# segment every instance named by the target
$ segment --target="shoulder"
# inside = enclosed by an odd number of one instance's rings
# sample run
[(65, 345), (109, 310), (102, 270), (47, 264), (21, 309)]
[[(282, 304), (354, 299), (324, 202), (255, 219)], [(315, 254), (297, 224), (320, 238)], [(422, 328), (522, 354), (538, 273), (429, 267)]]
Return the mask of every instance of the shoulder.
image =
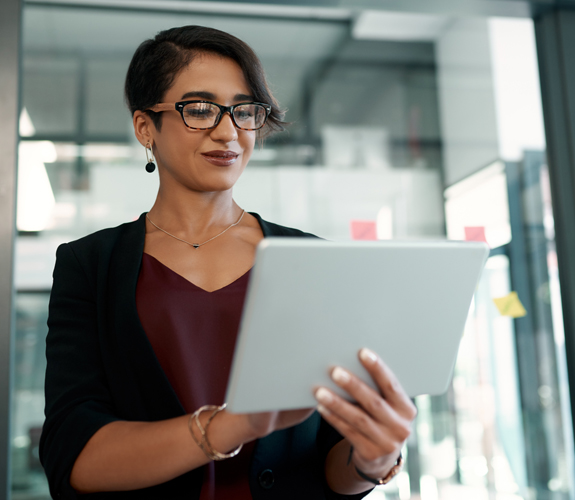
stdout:
[(280, 225), (275, 223), (270, 222), (262, 219), (260, 215), (254, 212), (250, 212), (258, 221), (262, 229), (263, 233), (265, 237), (272, 236), (302, 237), (319, 238), (316, 235), (302, 231), (298, 229)]
[(74, 254), (78, 260), (99, 260), (110, 256), (114, 249), (125, 240), (136, 242), (145, 238), (145, 214), (142, 214), (138, 219), (132, 222), (125, 223), (115, 227), (103, 229), (90, 234), (78, 239), (62, 244), (58, 249), (58, 255), (62, 254), (65, 248)]

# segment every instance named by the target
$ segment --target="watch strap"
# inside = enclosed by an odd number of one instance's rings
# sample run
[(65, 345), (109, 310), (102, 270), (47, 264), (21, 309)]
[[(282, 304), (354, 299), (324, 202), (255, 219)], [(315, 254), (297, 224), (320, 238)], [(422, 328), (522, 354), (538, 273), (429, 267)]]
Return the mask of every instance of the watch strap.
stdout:
[(376, 485), (384, 485), (390, 482), (401, 470), (404, 464), (404, 460), (401, 453), (400, 454), (395, 464), (388, 473), (385, 477), (377, 479), (370, 477), (357, 468), (357, 465), (355, 468), (356, 471), (361, 478)]

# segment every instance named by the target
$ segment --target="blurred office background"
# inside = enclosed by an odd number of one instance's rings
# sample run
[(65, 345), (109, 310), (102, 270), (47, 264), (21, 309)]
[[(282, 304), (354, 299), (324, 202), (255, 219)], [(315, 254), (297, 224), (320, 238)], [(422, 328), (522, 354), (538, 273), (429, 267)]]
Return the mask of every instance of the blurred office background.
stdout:
[[(465, 239), (465, 227), (483, 227), (492, 252), (471, 307), (452, 383), (445, 396), (419, 396), (416, 428), (406, 447), (407, 467), (389, 486), (375, 488), (371, 500), (575, 500), (573, 434), (569, 381), (570, 365), (564, 321), (560, 278), (563, 262), (556, 252), (557, 203), (552, 204), (554, 165), (548, 166), (540, 78), (542, 35), (534, 36), (539, 16), (554, 15), (521, 1), (438, 2), (334, 1), (285, 2), (275, 1), (238, 2), (61, 0), (32, 0), (22, 5), (18, 176), (14, 278), (10, 452), (10, 495), (13, 500), (48, 499), (49, 494), (38, 456), (38, 441), (43, 419), (44, 346), (48, 301), (56, 246), (94, 231), (134, 219), (152, 206), (158, 184), (157, 174), (146, 174), (144, 149), (136, 142), (122, 92), (128, 62), (139, 43), (165, 28), (194, 23), (225, 30), (248, 42), (261, 57), (274, 92), (293, 123), (287, 132), (273, 136), (257, 151), (234, 192), (239, 205), (268, 219), (336, 240), (349, 239), (351, 221), (373, 221), (379, 239)], [(515, 319), (500, 315), (492, 299), (503, 296), (516, 290), (528, 316)]]

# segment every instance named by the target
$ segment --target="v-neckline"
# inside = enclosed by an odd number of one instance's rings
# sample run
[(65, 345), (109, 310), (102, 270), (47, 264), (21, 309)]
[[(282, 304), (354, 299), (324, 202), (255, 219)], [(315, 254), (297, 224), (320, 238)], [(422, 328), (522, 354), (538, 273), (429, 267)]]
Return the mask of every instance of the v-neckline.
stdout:
[(203, 288), (197, 285), (180, 274), (162, 262), (152, 255), (145, 252), (143, 252), (143, 255), (150, 258), (158, 264), (163, 268), (180, 279), (184, 281), (195, 288), (205, 293), (210, 294), (225, 290), (233, 285), (249, 274), (252, 268), (250, 268), (240, 276), (224, 286), (214, 290), (210, 291)]

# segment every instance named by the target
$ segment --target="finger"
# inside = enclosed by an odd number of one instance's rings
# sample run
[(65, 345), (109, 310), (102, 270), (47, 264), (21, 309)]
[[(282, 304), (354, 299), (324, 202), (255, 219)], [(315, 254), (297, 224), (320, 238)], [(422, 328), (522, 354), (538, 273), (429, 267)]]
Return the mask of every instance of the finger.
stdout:
[(403, 416), (398, 414), (394, 408), (377, 392), (366, 384), (363, 380), (340, 367), (335, 367), (332, 371), (331, 376), (335, 383), (341, 388), (348, 392), (367, 414), (378, 423), (387, 427), (393, 434), (398, 436), (398, 439), (403, 440), (409, 436), (410, 430), (409, 422)]
[(368, 414), (361, 408), (350, 403), (326, 388), (320, 387), (315, 391), (315, 396), (319, 403), (340, 421), (345, 422), (347, 428), (352, 429), (355, 434), (360, 434), (377, 444), (381, 442), (384, 438), (382, 427)]
[(363, 366), (368, 372), (380, 390), (383, 396), (388, 403), (403, 415), (412, 420), (416, 417), (417, 411), (415, 406), (404, 390), (396, 376), (377, 354), (366, 348), (359, 350), (359, 358)]

